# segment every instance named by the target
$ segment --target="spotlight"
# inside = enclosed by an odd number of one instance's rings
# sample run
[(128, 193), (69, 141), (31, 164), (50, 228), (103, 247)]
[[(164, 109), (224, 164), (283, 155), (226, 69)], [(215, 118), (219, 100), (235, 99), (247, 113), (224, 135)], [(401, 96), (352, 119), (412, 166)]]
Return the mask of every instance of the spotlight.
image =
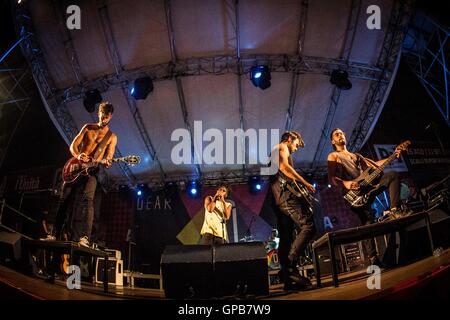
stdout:
[(136, 194), (138, 197), (142, 197), (147, 196), (150, 194), (150, 189), (147, 184), (139, 184), (136, 188)]
[(92, 113), (95, 111), (96, 105), (102, 102), (102, 97), (98, 89), (93, 89), (91, 90), (90, 90), (85, 93), (85, 97), (83, 101), (83, 104), (87, 112)]
[(154, 88), (152, 79), (149, 77), (142, 77), (144, 78), (139, 78), (135, 80), (133, 85), (130, 90), (130, 95), (134, 97), (136, 100), (145, 99), (146, 99), (149, 93), (153, 91)]
[(344, 90), (348, 90), (352, 88), (352, 85), (348, 78), (348, 74), (346, 71), (342, 70), (333, 70), (331, 75), (330, 82), (335, 85), (340, 89)]
[(268, 66), (253, 66), (250, 71), (250, 77), (252, 82), (255, 87), (260, 87), (263, 91), (271, 86), (271, 76), (270, 71)]
[(328, 188), (331, 188), (331, 184), (328, 184)]
[(262, 182), (259, 177), (255, 176), (253, 176), (249, 178), (249, 184), (250, 192), (255, 193), (257, 193), (261, 191), (263, 186)]
[(194, 198), (199, 196), (200, 195), (200, 191), (198, 182), (194, 180), (195, 181), (190, 181), (187, 188), (188, 192), (189, 195)]

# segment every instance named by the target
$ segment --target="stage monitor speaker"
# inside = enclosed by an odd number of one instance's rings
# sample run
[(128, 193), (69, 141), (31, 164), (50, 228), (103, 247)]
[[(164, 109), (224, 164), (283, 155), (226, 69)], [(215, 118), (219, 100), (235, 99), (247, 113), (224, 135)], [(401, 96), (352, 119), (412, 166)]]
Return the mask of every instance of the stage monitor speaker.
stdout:
[(20, 259), (21, 255), (21, 235), (11, 232), (4, 231), (0, 231), (0, 260), (5, 262), (16, 261)]
[(215, 257), (214, 274), (215, 292), (217, 296), (223, 296), (239, 294), (261, 295), (265, 295), (269, 293), (268, 267), (267, 256), (264, 244), (260, 242), (249, 242), (245, 243), (236, 243), (215, 247)]
[(249, 242), (216, 246), (191, 245), (187, 246), (167, 246), (162, 254), (161, 269), (164, 290), (167, 298), (207, 298), (247, 294), (269, 294), (267, 255), (263, 243), (257, 242)]
[(164, 251), (161, 258), (161, 271), (164, 290), (167, 298), (205, 298), (213, 296), (212, 271), (213, 273), (212, 262), (212, 252), (210, 246), (198, 245), (182, 245), (178, 246), (167, 246)]

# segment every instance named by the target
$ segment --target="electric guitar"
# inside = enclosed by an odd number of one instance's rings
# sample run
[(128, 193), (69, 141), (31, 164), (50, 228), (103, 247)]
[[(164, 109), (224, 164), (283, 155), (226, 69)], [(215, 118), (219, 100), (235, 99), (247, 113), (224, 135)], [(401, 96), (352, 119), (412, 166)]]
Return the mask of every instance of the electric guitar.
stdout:
[(278, 173), (278, 180), (282, 189), (286, 188), (294, 195), (299, 198), (303, 198), (307, 203), (310, 214), (313, 214), (314, 202), (319, 202), (308, 190), (302, 183), (295, 181), (285, 176), (280, 173)]
[[(73, 157), (66, 162), (62, 171), (62, 178), (65, 183), (71, 183), (76, 181), (80, 176), (92, 174), (97, 169), (100, 164), (105, 164), (107, 160), (84, 162)], [(135, 155), (111, 159), (111, 163), (122, 162), (132, 166), (136, 165), (140, 163), (140, 157)]]
[[(385, 167), (391, 163), (396, 157), (395, 152), (391, 155), (390, 155), (382, 165), (375, 169), (371, 167), (368, 168), (357, 177), (354, 181), (359, 183), (359, 188), (355, 190), (350, 190), (344, 195), (344, 199), (353, 207), (358, 208), (363, 206), (367, 204), (372, 193), (374, 191), (379, 187), (378, 182), (380, 178)], [(408, 139), (395, 148), (404, 151), (405, 151), (411, 143)]]

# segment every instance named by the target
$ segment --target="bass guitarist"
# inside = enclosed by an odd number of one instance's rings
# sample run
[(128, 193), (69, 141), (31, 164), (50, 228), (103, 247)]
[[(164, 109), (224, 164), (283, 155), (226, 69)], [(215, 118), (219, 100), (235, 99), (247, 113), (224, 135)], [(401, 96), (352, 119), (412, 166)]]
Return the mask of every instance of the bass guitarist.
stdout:
[[(328, 176), (331, 184), (339, 189), (343, 194), (351, 190), (357, 190), (361, 187), (355, 180), (365, 170), (369, 167), (376, 169), (384, 164), (387, 159), (376, 161), (366, 158), (359, 154), (348, 151), (346, 147), (346, 137), (343, 131), (338, 128), (334, 128), (330, 135), (331, 143), (335, 151), (330, 153), (327, 158), (328, 168)], [(350, 205), (350, 209), (358, 215), (362, 225), (366, 225), (374, 223), (374, 211), (371, 207), (376, 195), (389, 188), (390, 207), (390, 211), (389, 215), (393, 218), (399, 218), (406, 214), (401, 211), (400, 194), (399, 195), (400, 185), (399, 178), (397, 172), (388, 172), (382, 174), (381, 178), (377, 183), (377, 187), (372, 192), (368, 202), (364, 206), (355, 207)], [(377, 255), (375, 244), (373, 238), (364, 242), (371, 264), (382, 265)], [(401, 149), (397, 148), (395, 151), (395, 157), (400, 157)]]
[[(275, 204), (274, 209), (276, 213), (280, 239), (278, 255), (281, 267), (280, 280), (284, 281), (284, 290), (299, 290), (306, 289), (311, 286), (311, 282), (306, 278), (300, 275), (297, 268), (297, 263), (300, 255), (306, 248), (310, 239), (315, 231), (314, 222), (310, 206), (305, 197), (298, 196), (292, 192), (292, 185), (299, 184), (309, 192), (315, 192), (315, 188), (309, 183), (294, 169), (291, 155), (300, 147), (304, 147), (304, 142), (300, 134), (294, 131), (288, 131), (282, 134), (280, 143), (274, 146), (271, 155), (271, 160), (277, 165), (278, 171), (271, 179), (271, 188), (274, 196)], [(297, 234), (294, 240), (293, 234), (294, 228), (298, 228)], [(290, 188), (286, 188), (286, 181), (290, 182)]]
[[(91, 234), (94, 216), (94, 199), (97, 183), (96, 172), (90, 172), (90, 174), (85, 176), (80, 176), (77, 180), (72, 183), (64, 183), (55, 225), (57, 239), (61, 240), (64, 232), (69, 232), (71, 241), (78, 241), (81, 246), (90, 247), (89, 239)], [(112, 104), (108, 102), (103, 102), (99, 104), (98, 117), (98, 123), (85, 125), (71, 143), (70, 150), (72, 156), (85, 163), (96, 161), (101, 161), (104, 167), (109, 168), (114, 154), (117, 143), (117, 136), (109, 130), (108, 125), (113, 117), (114, 108)], [(68, 214), (69, 205), (74, 202), (74, 197), (78, 189), (82, 194), (81, 204), (82, 212), (82, 221), (81, 229), (77, 233), (73, 232), (71, 224), (72, 214)]]

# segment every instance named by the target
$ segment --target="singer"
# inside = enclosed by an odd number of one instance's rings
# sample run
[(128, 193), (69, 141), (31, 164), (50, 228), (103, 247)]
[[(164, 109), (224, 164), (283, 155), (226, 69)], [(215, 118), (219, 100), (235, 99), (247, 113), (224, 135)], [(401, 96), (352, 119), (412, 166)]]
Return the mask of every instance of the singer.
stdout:
[(200, 243), (204, 245), (210, 245), (223, 244), (228, 242), (228, 236), (225, 222), (230, 219), (231, 214), (232, 204), (224, 200), (229, 196), (231, 191), (229, 187), (225, 185), (220, 185), (214, 196), (207, 196), (204, 201), (205, 212), (205, 216), (202, 228), (200, 233), (201, 235), (201, 239)]

